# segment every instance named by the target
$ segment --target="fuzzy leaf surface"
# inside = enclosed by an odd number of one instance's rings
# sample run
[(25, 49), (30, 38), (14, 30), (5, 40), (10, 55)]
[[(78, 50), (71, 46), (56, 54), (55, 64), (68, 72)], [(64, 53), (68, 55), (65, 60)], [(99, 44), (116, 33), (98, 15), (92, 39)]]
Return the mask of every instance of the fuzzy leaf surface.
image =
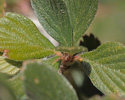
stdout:
[(7, 59), (3, 58), (5, 57), (0, 56), (0, 72), (3, 73), (10, 75), (8, 76), (13, 76), (14, 75), (20, 71), (20, 67), (22, 66), (22, 62), (15, 61)]
[(85, 53), (82, 55), (83, 59), (83, 61), (88, 62), (88, 65), (86, 66), (84, 66), (85, 72), (87, 72), (88, 75), (95, 86), (105, 94), (107, 95), (112, 94), (116, 94), (120, 96), (125, 96), (125, 46), (123, 44), (115, 42), (111, 42), (104, 44), (99, 47), (94, 51), (86, 53)]
[(120, 97), (116, 95), (111, 95), (102, 97), (98, 96), (95, 96), (89, 99), (90, 100), (125, 100), (125, 98)]
[(94, 17), (97, 9), (98, 1), (99, 0), (31, 0), (32, 6), (33, 7), (40, 22), (44, 28), (53, 38), (59, 42), (61, 46), (74, 46), (79, 39), (80, 39), (82, 35), (87, 29)]
[(20, 61), (24, 60), (33, 59), (42, 58), (50, 55), (54, 53), (53, 52), (52, 50), (54, 47), (39, 31), (33, 23), (32, 21), (25, 17), (21, 15), (13, 13), (7, 13), (4, 18), (0, 18), (0, 51), (3, 52), (3, 50), (8, 50), (9, 52), (7, 54), (8, 58), (14, 60)]
[(40, 64), (36, 62), (32, 63), (31, 63), (24, 67), (26, 67), (26, 68), (24, 72), (24, 83), (26, 92), (29, 98), (33, 100), (56, 100), (54, 99), (61, 100), (78, 100), (77, 96), (74, 90), (67, 80), (55, 70), (50, 67), (48, 67), (48, 66), (44, 64)]

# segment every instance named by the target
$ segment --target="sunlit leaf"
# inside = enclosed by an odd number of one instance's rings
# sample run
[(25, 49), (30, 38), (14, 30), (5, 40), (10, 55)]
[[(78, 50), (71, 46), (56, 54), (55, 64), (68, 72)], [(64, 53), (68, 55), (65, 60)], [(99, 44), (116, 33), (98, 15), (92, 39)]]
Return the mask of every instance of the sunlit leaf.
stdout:
[(34, 24), (27, 18), (21, 15), (16, 14), (12, 13), (7, 13), (4, 18), (0, 18), (0, 51), (3, 52), (5, 50), (7, 50), (7, 56), (9, 59), (18, 60), (25, 60), (29, 59), (42, 58), (50, 55), (54, 53), (53, 52), (52, 50), (54, 47), (38, 30)]
[(122, 44), (120, 43), (111, 42), (104, 44), (96, 49), (98, 50), (96, 50), (91, 52), (85, 53), (82, 55), (83, 59), (83, 61), (88, 62), (88, 66), (84, 66), (84, 68), (94, 85), (105, 94), (107, 95), (112, 94), (116, 94), (120, 96), (125, 96), (125, 46)]
[(116, 95), (111, 95), (107, 96), (102, 96), (104, 97), (95, 96), (89, 99), (90, 100), (125, 100), (125, 98), (120, 97)]
[(40, 22), (45, 29), (48, 33), (49, 34), (61, 44), (59, 45), (66, 46), (74, 46), (80, 38), (82, 35), (87, 29), (94, 17), (97, 9), (98, 0), (31, 0), (32, 5), (35, 11)]
[(78, 100), (77, 96), (74, 90), (67, 80), (55, 70), (50, 67), (48, 67), (48, 66), (44, 64), (40, 64), (36, 62), (32, 63), (31, 63), (25, 66), (26, 68), (24, 72), (24, 77), (25, 75), (24, 79), (25, 89), (28, 96), (30, 98), (33, 100), (56, 100), (54, 99), (59, 100)]
[(10, 75), (8, 76), (13, 76), (14, 75), (20, 71), (20, 67), (22, 66), (22, 62), (13, 61), (8, 59), (3, 58), (5, 57), (0, 56), (0, 72), (3, 73)]

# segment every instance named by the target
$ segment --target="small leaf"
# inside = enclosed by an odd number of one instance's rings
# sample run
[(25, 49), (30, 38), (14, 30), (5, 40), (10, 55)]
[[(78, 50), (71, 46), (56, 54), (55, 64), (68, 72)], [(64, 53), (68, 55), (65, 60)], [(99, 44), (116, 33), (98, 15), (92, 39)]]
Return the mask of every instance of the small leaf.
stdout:
[(0, 100), (16, 100), (16, 98), (12, 90), (9, 86), (5, 81), (5, 78), (0, 75)]
[(14, 75), (20, 71), (20, 68), (18, 68), (22, 66), (22, 62), (13, 61), (8, 59), (3, 58), (5, 57), (0, 56), (0, 72), (3, 73), (10, 75), (8, 76), (13, 76)]
[(94, 17), (97, 9), (98, 0), (31, 0), (32, 5), (40, 22), (45, 29), (48, 33), (49, 34), (60, 43), (61, 46), (74, 46), (78, 41), (80, 39), (82, 35), (87, 29)]
[(63, 52), (73, 55), (76, 53), (79, 53), (88, 51), (88, 49), (84, 47), (60, 47), (60, 46), (55, 49), (58, 51)]
[(97, 48), (97, 50), (91, 52), (85, 53), (82, 56), (84, 60), (82, 60), (89, 63), (89, 65), (85, 66), (84, 67), (84, 68), (94, 85), (105, 94), (107, 95), (112, 94), (116, 94), (120, 96), (125, 96), (125, 46), (122, 44), (120, 43), (111, 42), (104, 44)]
[(30, 99), (35, 100), (56, 100), (54, 99), (59, 100), (78, 100), (77, 96), (74, 90), (67, 80), (61, 75), (56, 72), (58, 71), (56, 71), (44, 64), (40, 64), (36, 62), (32, 63), (31, 63), (26, 66), (25, 65), (26, 69), (24, 72), (24, 77), (25, 75), (24, 79), (25, 89), (27, 94)]
[(52, 50), (54, 47), (38, 30), (34, 24), (27, 18), (21, 15), (16, 14), (12, 13), (7, 13), (4, 17), (0, 19), (0, 51), (3, 52), (4, 50), (8, 50), (7, 55), (8, 58), (11, 59), (20, 61), (29, 59), (42, 58), (50, 55), (54, 53), (53, 52)]
[(0, 16), (1, 18), (4, 14), (5, 2), (4, 0), (0, 0)]

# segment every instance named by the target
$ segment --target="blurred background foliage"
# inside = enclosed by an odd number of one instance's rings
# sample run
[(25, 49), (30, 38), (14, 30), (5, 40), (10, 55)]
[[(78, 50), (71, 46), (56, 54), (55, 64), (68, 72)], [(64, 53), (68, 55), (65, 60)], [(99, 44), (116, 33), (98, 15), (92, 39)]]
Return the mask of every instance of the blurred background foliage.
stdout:
[(27, 16), (31, 16), (32, 14), (31, 15), (32, 11), (31, 4), (30, 5), (30, 0), (5, 0), (7, 4), (6, 11), (17, 12), (23, 14)]
[(87, 34), (91, 32), (100, 39), (102, 43), (104, 43), (108, 41), (116, 41), (121, 42), (125, 44), (125, 0), (100, 0), (99, 3), (98, 11), (96, 16), (92, 24), (89, 28), (86, 33), (87, 33)]
[[(86, 32), (86, 34), (88, 34), (92, 33), (97, 37), (100, 39), (101, 43), (104, 43), (108, 41), (116, 41), (121, 42), (125, 44), (125, 0), (99, 0), (99, 4), (98, 11), (95, 18), (93, 22), (89, 28)], [(8, 11), (12, 11), (20, 13), (25, 15), (29, 17), (34, 15), (34, 12), (33, 14), (32, 9), (30, 4), (30, 0), (6, 0), (7, 4), (7, 6), (6, 10)]]

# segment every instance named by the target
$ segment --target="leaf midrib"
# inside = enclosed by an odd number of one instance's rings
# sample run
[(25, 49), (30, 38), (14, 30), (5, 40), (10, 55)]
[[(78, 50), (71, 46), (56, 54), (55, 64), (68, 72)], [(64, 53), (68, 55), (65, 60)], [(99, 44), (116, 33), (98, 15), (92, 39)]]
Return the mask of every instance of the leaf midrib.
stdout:
[(71, 26), (71, 34), (72, 32), (71, 36), (72, 34), (71, 39), (72, 42), (70, 43), (72, 43), (71, 46), (74, 46), (73, 38), (74, 40), (73, 35), (73, 26), (71, 20), (71, 18), (69, 14), (69, 10), (64, 0), (63, 1), (64, 3), (67, 11), (68, 13), (67, 12), (69, 19), (69, 23)]

